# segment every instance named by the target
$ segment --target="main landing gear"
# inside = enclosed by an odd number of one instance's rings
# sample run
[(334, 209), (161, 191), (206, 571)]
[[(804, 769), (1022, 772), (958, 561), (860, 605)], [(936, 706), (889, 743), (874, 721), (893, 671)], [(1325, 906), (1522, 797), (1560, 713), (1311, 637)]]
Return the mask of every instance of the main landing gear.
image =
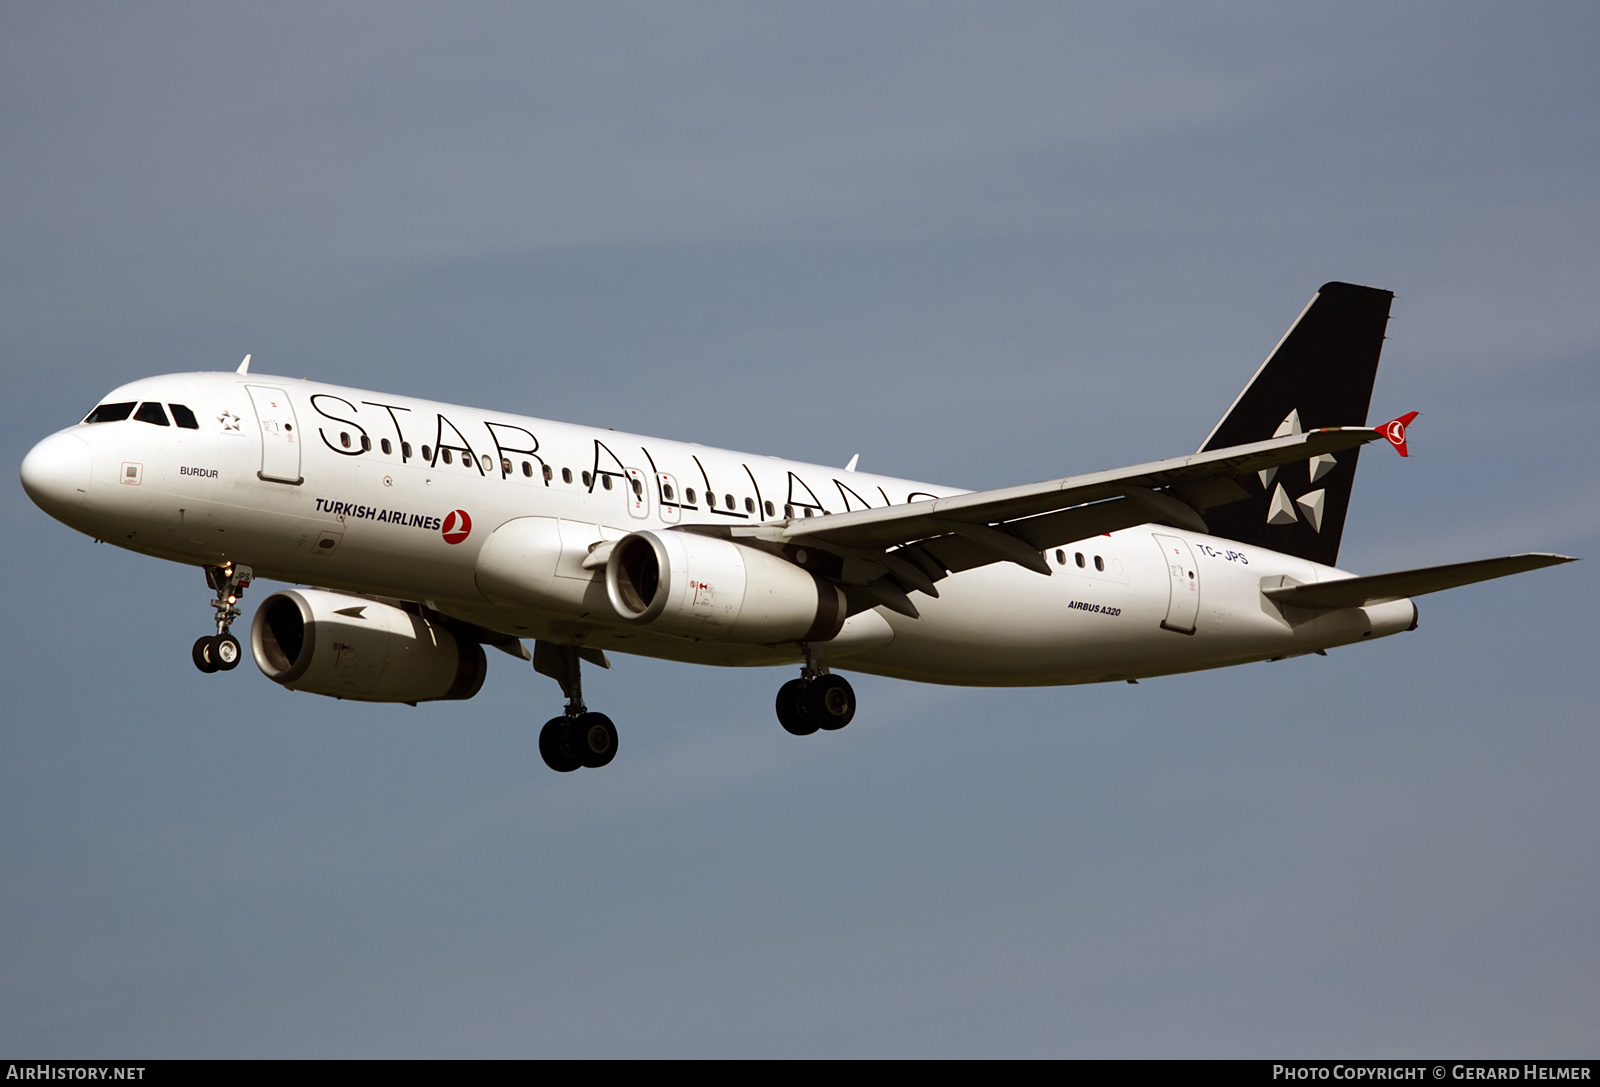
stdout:
[(233, 670), (242, 659), (242, 649), (238, 640), (230, 633), (231, 623), (242, 614), (236, 604), (252, 580), (253, 572), (249, 566), (237, 565), (231, 561), (221, 566), (208, 566), (204, 568), (208, 584), (217, 594), (211, 605), (215, 612), (217, 635), (202, 637), (193, 644), (192, 657), (197, 668), (204, 673)]
[(598, 768), (609, 764), (615, 756), (618, 742), (617, 730), (611, 720), (603, 714), (587, 711), (582, 699), (581, 682), (581, 661), (586, 660), (609, 669), (609, 663), (601, 651), (536, 640), (533, 664), (537, 671), (557, 680), (568, 700), (564, 715), (550, 720), (540, 729), (539, 750), (548, 767), (562, 774), (581, 768)]
[(824, 667), (808, 650), (808, 658), (800, 678), (789, 681), (780, 688), (776, 700), (776, 711), (779, 722), (785, 730), (795, 735), (808, 735), (820, 730), (837, 731), (850, 723), (856, 710), (856, 697), (850, 684), (843, 677), (826, 672)]

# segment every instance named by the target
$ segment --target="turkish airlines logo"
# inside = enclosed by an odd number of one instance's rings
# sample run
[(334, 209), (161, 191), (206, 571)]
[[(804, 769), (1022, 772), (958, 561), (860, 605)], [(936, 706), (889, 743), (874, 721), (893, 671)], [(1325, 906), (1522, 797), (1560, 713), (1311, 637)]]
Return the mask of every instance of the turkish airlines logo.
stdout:
[(1407, 427), (1421, 414), (1417, 412), (1410, 412), (1388, 422), (1377, 428), (1378, 432), (1390, 442), (1400, 456), (1404, 457), (1408, 456), (1407, 440)]
[(458, 544), (467, 538), (471, 530), (471, 520), (466, 511), (458, 509), (448, 514), (444, 520), (441, 530), (444, 541), (449, 544)]

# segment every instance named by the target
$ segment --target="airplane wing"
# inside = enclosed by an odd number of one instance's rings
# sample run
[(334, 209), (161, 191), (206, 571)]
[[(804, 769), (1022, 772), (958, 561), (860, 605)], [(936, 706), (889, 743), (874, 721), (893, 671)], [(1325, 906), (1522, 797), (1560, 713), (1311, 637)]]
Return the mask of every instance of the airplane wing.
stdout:
[(1264, 590), (1264, 595), (1279, 603), (1311, 608), (1334, 608), (1349, 607), (1420, 595), (1572, 561), (1572, 557), (1543, 553), (1528, 553), (1425, 568)]
[[(1048, 576), (1050, 569), (1040, 552), (1069, 542), (1146, 523), (1165, 523), (1207, 532), (1201, 511), (1245, 498), (1249, 494), (1234, 478), (1356, 447), (1384, 436), (1380, 429), (1336, 426), (1119, 469), (917, 502), (723, 530), (733, 537), (774, 545), (815, 571), (845, 585), (854, 611), (879, 604), (914, 617), (916, 610), (906, 594), (914, 589), (937, 597), (936, 582), (951, 573), (1008, 560)], [(815, 559), (801, 551), (821, 552)]]

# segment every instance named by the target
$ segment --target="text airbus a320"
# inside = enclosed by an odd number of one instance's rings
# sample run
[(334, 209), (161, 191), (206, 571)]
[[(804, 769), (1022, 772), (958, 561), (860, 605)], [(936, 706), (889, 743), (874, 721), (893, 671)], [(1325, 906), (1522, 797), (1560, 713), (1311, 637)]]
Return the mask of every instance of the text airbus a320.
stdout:
[(981, 493), (767, 457), (250, 372), (186, 373), (140, 379), (114, 390), (79, 423), (44, 439), (24, 459), (21, 474), (26, 493), (48, 514), (89, 536), (151, 556), (204, 568), (216, 627), (192, 646), (202, 672), (231, 671), (244, 651), (231, 631), (242, 592), (257, 577), (301, 585), (265, 597), (250, 624), (250, 650), (263, 674), (287, 688), (346, 699), (407, 703), (472, 697), (485, 681), (487, 645), (525, 660), (560, 684), (567, 704), (539, 733), (541, 756), (558, 772), (607, 765), (619, 747), (614, 723), (583, 704), (582, 664), (609, 667), (608, 650), (713, 666), (797, 665), (776, 696), (779, 723), (797, 736), (847, 726), (857, 710), (844, 670), (947, 685), (1016, 686), (1120, 681), (1317, 652), (1416, 628), (1413, 596), (1571, 560), (1530, 553), (1361, 577), (1335, 566), (1361, 447), (1378, 440), (1406, 456), (1409, 413), (1374, 428), (1365, 423), (1393, 294), (1332, 282), (1318, 292), (1195, 454)]

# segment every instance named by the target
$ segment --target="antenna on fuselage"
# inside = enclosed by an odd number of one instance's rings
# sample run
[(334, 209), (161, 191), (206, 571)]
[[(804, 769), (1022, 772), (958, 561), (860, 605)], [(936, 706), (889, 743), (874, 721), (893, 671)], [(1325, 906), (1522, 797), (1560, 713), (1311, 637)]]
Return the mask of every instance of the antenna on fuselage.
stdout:
[(251, 355), (247, 354), (235, 372), (242, 375), (248, 374)]
[(857, 453), (851, 457), (849, 463), (845, 466), (845, 471), (850, 472), (855, 472), (861, 454)]

